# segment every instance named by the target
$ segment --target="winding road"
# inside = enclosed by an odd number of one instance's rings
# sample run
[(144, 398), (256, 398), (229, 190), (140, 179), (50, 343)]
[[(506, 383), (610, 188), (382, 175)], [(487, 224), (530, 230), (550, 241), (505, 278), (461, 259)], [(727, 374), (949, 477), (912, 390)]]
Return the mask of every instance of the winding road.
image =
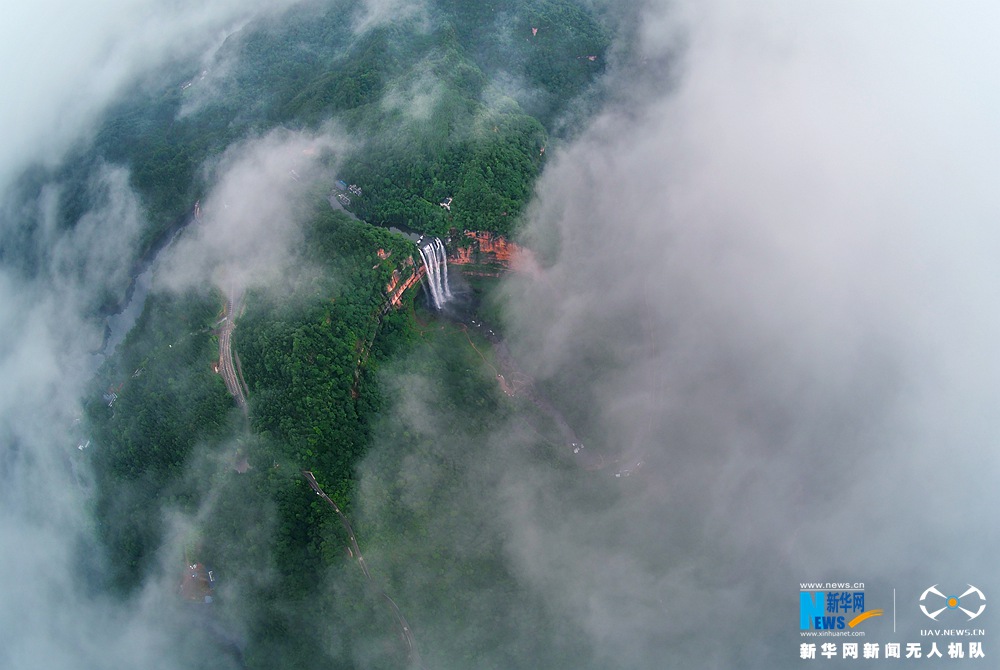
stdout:
[(219, 354), (220, 358), (219, 371), (222, 376), (228, 391), (234, 398), (243, 412), (247, 413), (247, 403), (243, 385), (234, 366), (231, 343), (232, 332), (235, 327), (236, 314), (239, 302), (242, 298), (242, 294), (231, 288), (227, 299), (226, 306), (219, 335)]
[[(455, 318), (464, 331), (470, 345), (493, 371), (504, 393), (511, 397), (524, 397), (553, 421), (562, 439), (560, 447), (582, 468), (592, 471), (601, 470), (611, 462), (600, 449), (585, 446), (562, 413), (537, 387), (532, 376), (523, 371), (518, 365), (503, 339), (490, 327), (480, 320)], [(497, 365), (493, 366), (476, 346), (469, 335), (469, 331), (474, 331), (491, 343)]]
[(415, 639), (407, 621), (401, 612), (397, 604), (382, 590), (375, 583), (369, 571), (357, 542), (353, 528), (346, 516), (335, 502), (325, 493), (316, 480), (312, 472), (304, 470), (301, 472), (311, 488), (333, 508), (348, 534), (351, 547), (354, 555), (357, 559), (360, 567), (370, 584), (388, 604), (392, 611), (407, 647), (408, 660), (412, 667), (423, 668), (416, 645)]
[[(407, 656), (410, 666), (416, 668), (423, 668), (411, 628), (398, 606), (383, 590), (379, 588), (372, 577), (356, 539), (355, 533), (348, 519), (336, 503), (322, 490), (311, 471), (301, 471), (311, 488), (333, 508), (347, 532), (352, 552), (369, 583), (388, 604), (392, 612), (407, 648)], [(246, 415), (248, 411), (244, 382), (234, 365), (231, 341), (242, 293), (231, 287), (227, 300), (219, 331), (219, 371), (229, 392)]]

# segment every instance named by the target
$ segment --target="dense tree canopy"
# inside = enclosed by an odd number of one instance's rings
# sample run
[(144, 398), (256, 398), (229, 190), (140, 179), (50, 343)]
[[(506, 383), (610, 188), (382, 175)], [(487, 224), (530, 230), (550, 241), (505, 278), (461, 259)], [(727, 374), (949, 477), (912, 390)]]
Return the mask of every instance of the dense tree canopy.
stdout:
[[(357, 469), (375, 440), (434, 455), (434, 438), (384, 418), (401, 398), (382, 385), (381, 367), (404, 364), (437, 384), (442, 411), (455, 418), (454, 436), (469, 435), (468, 426), (492, 426), (510, 410), (468, 335), (454, 328), (424, 329), (413, 313), (412, 291), (401, 310), (386, 310), (385, 290), (395, 271), (403, 280), (415, 272), (413, 243), (374, 224), (399, 224), (440, 236), (452, 229), (514, 231), (544, 161), (544, 149), (558, 118), (601, 70), (607, 38), (592, 17), (567, 0), (514, 0), (480, 3), (437, 0), (420, 26), (382, 25), (355, 36), (351, 19), (357, 4), (337, 1), (301, 6), (279, 20), (253, 22), (225, 40), (208, 71), (190, 63), (176, 63), (158, 80), (138, 87), (109, 113), (93, 142), (59, 170), (62, 225), (71, 225), (88, 206), (86, 174), (102, 162), (128, 165), (151, 220), (140, 246), (146, 253), (187, 221), (195, 201), (208, 193), (205, 164), (239, 139), (277, 127), (314, 130), (334, 119), (355, 147), (340, 159), (337, 178), (360, 187), (346, 208), (364, 221), (331, 209), (326, 200), (333, 183), (320, 185), (285, 287), (249, 291), (232, 339), (249, 392), (247, 415), (237, 408), (213, 366), (219, 357), (217, 330), (226, 299), (213, 291), (152, 295), (135, 329), (99, 372), (87, 408), (97, 479), (96, 505), (114, 584), (124, 592), (190, 553), (220, 567), (219, 617), (239, 617), (248, 636), (245, 663), (252, 668), (356, 667), (348, 659), (365, 657), (364, 667), (399, 667), (402, 661), (391, 618), (345, 551), (347, 534), (329, 508), (306, 486), (300, 470), (312, 470), (328, 494), (350, 515), (355, 513)], [(443, 558), (427, 534), (439, 526), (432, 508), (404, 509), (389, 501), (383, 521), (363, 523), (369, 547), (407, 546), (397, 560), (380, 561), (391, 587), (407, 560), (426, 570)], [(469, 605), (484, 585), (525, 595), (486, 545), (471, 561), (454, 567), (449, 586)], [(470, 662), (478, 647), (496, 648), (490, 668), (517, 651), (501, 647), (506, 625), (496, 616), (459, 647)], [(400, 485), (400, 455), (389, 453), (384, 465), (387, 491)], [(429, 618), (433, 603), (413, 599), (406, 604)], [(442, 455), (441, 467), (458, 477), (463, 465)], [(197, 542), (179, 542), (176, 535), (188, 526), (196, 528)], [(241, 612), (226, 611), (227, 595), (240, 594)]]
[[(335, 119), (357, 145), (344, 162), (344, 179), (362, 187), (364, 195), (352, 199), (351, 209), (370, 222), (404, 224), (421, 231), (442, 233), (450, 227), (511, 232), (542, 164), (547, 136), (560, 117), (601, 71), (608, 38), (592, 17), (568, 0), (512, 0), (489, 3), (441, 1), (432, 4), (429, 23), (405, 28), (396, 24), (374, 28), (356, 37), (351, 29), (354, 4), (334, 1), (294, 10), (279, 20), (253, 22), (227, 39), (206, 71), (201, 64), (176, 63), (155, 81), (146, 82), (109, 112), (91, 148), (79, 151), (64, 169), (63, 215), (71, 222), (85, 204), (85, 166), (99, 160), (128, 165), (153, 219), (143, 246), (148, 249), (207, 192), (202, 165), (238, 139), (276, 127), (315, 128)], [(448, 197), (455, 198), (451, 213), (438, 204)]]

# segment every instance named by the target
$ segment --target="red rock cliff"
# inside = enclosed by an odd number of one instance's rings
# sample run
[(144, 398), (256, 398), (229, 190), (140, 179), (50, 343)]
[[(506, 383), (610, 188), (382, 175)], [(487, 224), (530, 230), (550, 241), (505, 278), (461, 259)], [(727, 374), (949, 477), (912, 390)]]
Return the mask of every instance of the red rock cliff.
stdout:
[(466, 231), (464, 234), (472, 243), (458, 248), (447, 258), (450, 264), (461, 266), (488, 266), (492, 272), (473, 271), (469, 268), (470, 273), (499, 275), (502, 270), (525, 272), (534, 275), (540, 271), (538, 264), (530, 250), (507, 240), (502, 236), (486, 231)]
[[(452, 251), (448, 257), (448, 264), (460, 267), (462, 272), (469, 275), (491, 276), (498, 277), (507, 271), (524, 272), (536, 278), (543, 277), (541, 269), (530, 250), (507, 240), (502, 236), (486, 231), (466, 231), (464, 235), (469, 243)], [(388, 306), (399, 307), (404, 293), (419, 282), (425, 274), (425, 268), (422, 263), (417, 263), (414, 271), (407, 279), (403, 279), (399, 269), (394, 270), (385, 291)], [(412, 257), (407, 257), (401, 264), (403, 268), (415, 265)], [(380, 248), (377, 253), (381, 259), (386, 260), (390, 255)]]
[(424, 265), (419, 265), (415, 270), (406, 280), (402, 280), (399, 270), (394, 270), (391, 277), (390, 281), (385, 290), (389, 303), (393, 307), (400, 307), (402, 295), (410, 288), (420, 281), (425, 271)]

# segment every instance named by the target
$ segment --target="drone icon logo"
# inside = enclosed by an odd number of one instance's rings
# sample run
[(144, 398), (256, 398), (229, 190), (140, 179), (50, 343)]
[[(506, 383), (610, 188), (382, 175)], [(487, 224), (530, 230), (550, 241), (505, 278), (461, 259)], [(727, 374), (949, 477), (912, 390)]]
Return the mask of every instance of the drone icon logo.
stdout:
[[(970, 621), (981, 615), (985, 609), (985, 596), (981, 590), (970, 584), (968, 589), (959, 596), (947, 596), (937, 589), (937, 583), (924, 591), (920, 598), (920, 608), (925, 615), (936, 622), (938, 616), (946, 610), (959, 610), (966, 614)], [(923, 603), (929, 595), (936, 596), (944, 600), (944, 606), (933, 611), (929, 611), (928, 607)], [(975, 594), (978, 598), (971, 597), (966, 600), (969, 607), (975, 607), (978, 603), (978, 608), (974, 611), (961, 605), (962, 599)]]

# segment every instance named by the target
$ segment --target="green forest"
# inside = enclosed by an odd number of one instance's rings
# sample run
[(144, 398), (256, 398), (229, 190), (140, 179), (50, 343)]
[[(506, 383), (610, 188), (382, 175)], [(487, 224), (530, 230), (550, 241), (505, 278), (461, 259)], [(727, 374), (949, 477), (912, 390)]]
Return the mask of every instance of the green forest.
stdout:
[[(593, 17), (570, 0), (511, 0), (491, 3), (431, 2), (428, 24), (419, 28), (390, 24), (353, 36), (350, 16), (356, 5), (339, 1), (300, 5), (277, 19), (261, 20), (228, 37), (208, 69), (177, 63), (158, 81), (146, 82), (109, 112), (92, 145), (80, 149), (56, 175), (67, 184), (61, 211), (68, 226), (86, 209), (86, 175), (101, 161), (131, 166), (134, 185), (144, 198), (151, 220), (143, 248), (150, 248), (192, 211), (193, 204), (208, 191), (202, 165), (236, 141), (277, 127), (315, 129), (334, 119), (357, 145), (344, 162), (344, 179), (361, 187), (364, 195), (352, 200), (351, 209), (370, 223), (407, 225), (417, 230), (441, 234), (452, 228), (512, 232), (544, 160), (543, 149), (553, 131), (563, 131), (573, 109), (583, 104), (603, 67), (609, 37)], [(438, 205), (447, 196), (455, 199), (450, 213)], [(419, 97), (427, 109), (411, 109)]]
[[(414, 304), (412, 291), (402, 309), (384, 311), (384, 287), (394, 268), (412, 272), (413, 245), (403, 237), (353, 219), (320, 203), (310, 221), (300, 252), (304, 261), (287, 294), (250, 293), (233, 338), (249, 390), (248, 421), (232, 402), (213, 366), (219, 352), (216, 332), (225, 299), (217, 293), (154, 296), (117, 355), (100, 372), (88, 410), (94, 440), (102, 537), (112, 558), (109, 580), (125, 594), (168, 563), (180, 572), (183, 546), (174, 537), (178, 518), (197, 527), (197, 557), (226, 576), (219, 590), (219, 617), (236, 616), (227, 610), (227, 592), (239, 585), (240, 614), (251, 611), (246, 667), (354, 667), (343, 660), (360, 654), (370, 659), (370, 667), (400, 667), (406, 661), (394, 636), (394, 622), (345, 551), (349, 541), (334, 513), (309, 490), (300, 472), (308, 468), (349, 516), (361, 518), (357, 532), (378, 579), (389, 591), (405, 583), (399, 570), (442, 574), (441, 591), (471, 607), (480, 589), (506, 589), (519, 600), (529, 597), (488, 546), (478, 547), (469, 561), (442, 554), (441, 522), (467, 534), (463, 519), (451, 512), (441, 517), (432, 498), (416, 509), (397, 504), (406, 453), (431, 459), (445, 480), (465, 481), (469, 456), (444, 451), (440, 444), (478, 440), (518, 411), (544, 435), (547, 422), (501, 394), (483, 354), (490, 343)], [(484, 654), (498, 668), (524, 650), (506, 648), (511, 626), (525, 626), (527, 613), (518, 611), (519, 619), (498, 621), (499, 613), (484, 613), (480, 633), (458, 644), (443, 639), (438, 653)], [(396, 411), (408, 390), (395, 383), (385, 387), (386, 374), (396, 379), (400, 374), (429, 381), (434, 412), (452, 419), (442, 436), (413, 429)], [(355, 506), (357, 470), (373, 443), (395, 445), (365, 467), (376, 470), (386, 508), (375, 518)], [(435, 628), (458, 625), (468, 612), (443, 621), (425, 594), (403, 594), (401, 604), (409, 615), (437, 621)], [(328, 628), (337, 623), (354, 634), (331, 649)], [(322, 260), (330, 271), (320, 276), (305, 269)], [(236, 466), (244, 457), (250, 468), (241, 473)], [(315, 622), (317, 606), (324, 616), (322, 627)], [(534, 626), (548, 625), (535, 615)]]
[[(150, 220), (139, 252), (146, 255), (189, 221), (193, 204), (211, 190), (205, 166), (235, 141), (278, 127), (316, 130), (332, 120), (357, 141), (336, 177), (362, 188), (343, 213), (327, 203), (331, 183), (311, 190), (301, 243), (284, 288), (248, 291), (232, 339), (249, 393), (246, 414), (235, 405), (216, 369), (225, 298), (210, 287), (181, 294), (153, 292), (136, 326), (97, 374), (85, 412), (92, 437), (100, 537), (107, 553), (107, 580), (125, 597), (156, 575), (194, 559), (215, 566), (221, 578), (214, 612), (221, 624), (239, 629), (245, 642), (240, 663), (249, 668), (398, 668), (407, 663), (390, 613), (348, 553), (348, 535), (328, 505), (310, 490), (300, 472), (309, 469), (356, 526), (377, 581), (397, 595), (401, 609), (422, 621), (424, 654), (463, 658), (473, 667), (509, 668), (531, 658), (564, 662), (573, 652), (566, 646), (511, 648), (512, 630), (555, 626), (495, 553), (498, 548), (469, 535), (467, 556), (445, 556), (438, 534), (468, 534), (469, 515), (447, 507), (447, 491), (469, 476), (487, 477), (484, 462), (470, 462), (467, 447), (518, 412), (534, 430), (532, 458), (548, 459), (552, 428), (530, 407), (502, 395), (495, 381), (489, 342), (423, 309), (412, 289), (399, 309), (386, 309), (385, 289), (394, 271), (406, 279), (420, 263), (413, 242), (381, 226), (394, 223), (443, 237), (452, 229), (514, 233), (545, 161), (545, 145), (564, 131), (569, 107), (589, 96), (609, 39), (594, 17), (569, 0), (468, 3), (440, 0), (421, 29), (390, 25), (352, 34), (349, 3), (311, 3), (275, 20), (253, 22), (226, 40), (215, 57), (219, 72), (176, 62), (161, 81), (144, 84), (111, 111), (92, 143), (56, 172), (64, 184), (60, 213), (66, 226), (87, 210), (86, 174), (102, 162), (128, 165)], [(407, 453), (440, 468), (445, 498), (403, 505)], [(404, 410), (415, 392), (404, 385), (409, 378), (449, 423), (439, 434), (415, 426)], [(407, 570), (435, 576), (454, 605), (443, 615), (425, 594), (405, 591)], [(509, 594), (510, 611), (478, 612), (475, 598), (486, 589)], [(379, 510), (365, 510), (357, 503), (361, 468), (378, 489)], [(477, 633), (450, 640), (442, 633), (473, 619)]]
[[(251, 667), (302, 667), (311, 667), (307, 657), (294, 661), (304, 647), (315, 645), (316, 626), (305, 626), (293, 615), (327, 578), (332, 564), (336, 569), (335, 581), (357, 598), (356, 608), (368, 617), (374, 605), (352, 566), (343, 561), (344, 532), (306, 486), (299, 470), (312, 468), (330, 493), (349, 510), (355, 466), (370, 440), (370, 424), (383, 406), (377, 378), (378, 363), (405, 347), (410, 336), (407, 311), (383, 312), (384, 288), (393, 270), (414, 252), (407, 239), (332, 211), (325, 202), (318, 203), (299, 251), (304, 261), (324, 262), (329, 272), (319, 275), (303, 269), (286, 295), (251, 294), (233, 338), (251, 392), (247, 422), (212, 367), (219, 353), (216, 333), (225, 300), (217, 293), (154, 296), (115, 357), (100, 372), (87, 410), (92, 429), (102, 537), (112, 559), (111, 582), (124, 593), (137, 586), (160, 566), (171, 517), (186, 518), (198, 526), (198, 559), (224, 568), (227, 582), (247, 587), (256, 617), (248, 659)], [(271, 564), (277, 572), (265, 581), (257, 574), (261, 565)], [(169, 547), (179, 575), (182, 564), (181, 547)], [(372, 636), (391, 633), (392, 627), (373, 622)], [(236, 466), (245, 458), (250, 468), (241, 473)], [(367, 354), (363, 366), (357, 362), (363, 349)], [(220, 608), (225, 612), (225, 585)]]

